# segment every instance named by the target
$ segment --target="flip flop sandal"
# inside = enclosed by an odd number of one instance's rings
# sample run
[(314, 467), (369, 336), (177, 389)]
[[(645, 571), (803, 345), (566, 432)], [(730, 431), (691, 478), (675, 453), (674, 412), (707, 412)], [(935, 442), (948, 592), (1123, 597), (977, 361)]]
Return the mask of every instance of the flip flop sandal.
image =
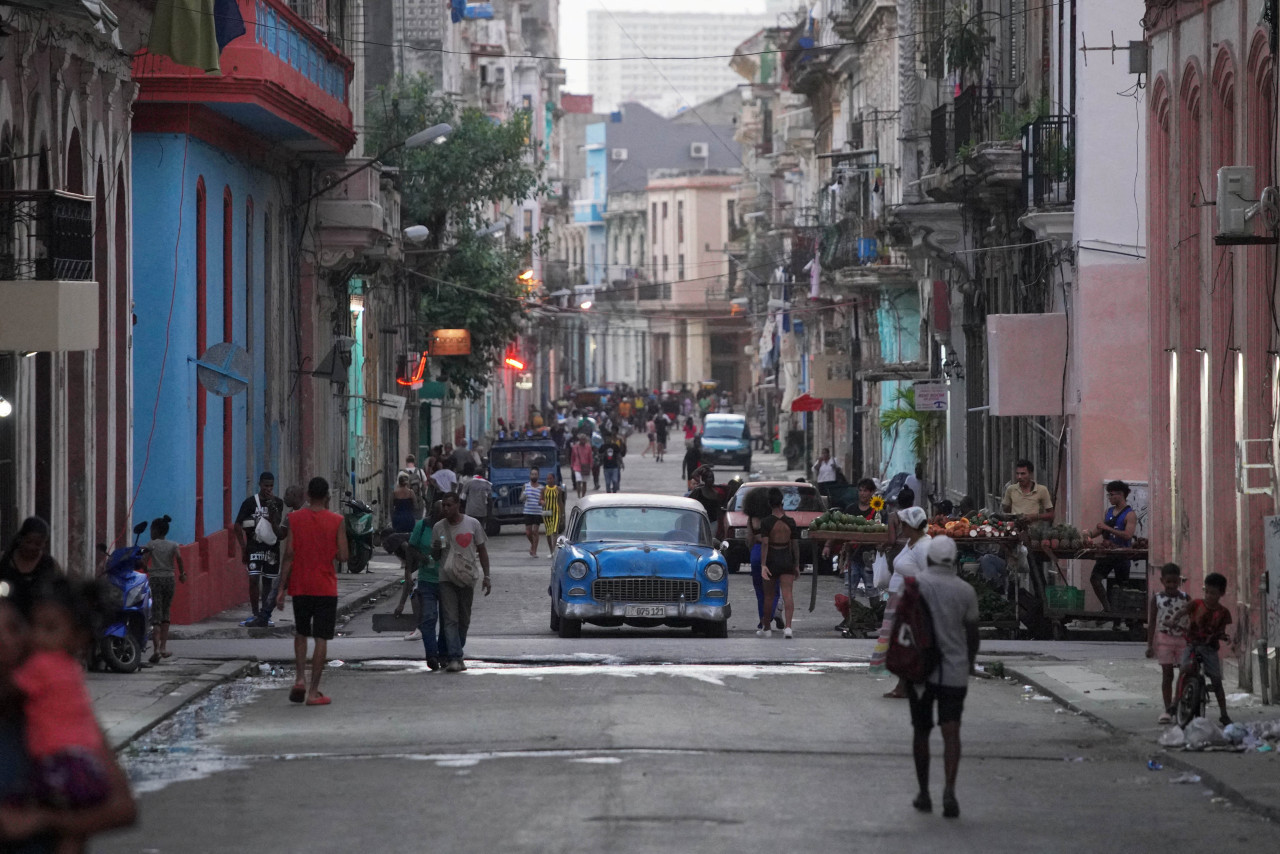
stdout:
[(153, 653), (148, 659), (149, 664), (154, 664), (159, 663), (161, 659), (161, 655), (158, 653)]
[(165, 652), (160, 653), (161, 657), (166, 659), (172, 657), (173, 653), (169, 651), (165, 651)]
[(322, 694), (318, 694), (315, 698), (306, 700), (306, 706), (318, 706), (329, 705), (331, 702), (331, 698)]
[(288, 697), (290, 702), (297, 703), (303, 703), (306, 698), (306, 689), (305, 685), (299, 685), (295, 684), (291, 689)]

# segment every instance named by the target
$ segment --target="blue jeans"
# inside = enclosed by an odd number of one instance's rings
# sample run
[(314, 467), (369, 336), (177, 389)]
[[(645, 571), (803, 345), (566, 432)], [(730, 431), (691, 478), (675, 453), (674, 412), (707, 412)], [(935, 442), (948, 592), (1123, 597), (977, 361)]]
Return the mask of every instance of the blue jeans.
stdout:
[(847, 591), (850, 598), (854, 597), (860, 580), (863, 584), (868, 598), (874, 599), (877, 594), (874, 585), (874, 576), (872, 566), (862, 562), (862, 554), (855, 552), (850, 558), (847, 573)]
[(439, 616), (439, 607), (438, 584), (419, 581), (414, 594), (418, 598), (420, 618), (419, 629), (421, 633), (426, 657), (430, 659), (439, 657), (439, 645), (437, 635), (437, 623)]
[(751, 578), (757, 602), (758, 618), (758, 626), (767, 628), (772, 620), (776, 607), (778, 597), (776, 583), (774, 599), (766, 604), (764, 597), (762, 570), (761, 544), (757, 543), (752, 546), (750, 554)]
[(444, 641), (443, 658), (449, 661), (463, 659), (463, 651), (469, 626), (474, 595), (474, 586), (461, 587), (447, 582), (443, 582), (438, 585), (438, 595), (442, 625), (442, 634)]
[(610, 493), (615, 493), (619, 491), (620, 483), (620, 468), (603, 468), (604, 480), (605, 478), (606, 491)]

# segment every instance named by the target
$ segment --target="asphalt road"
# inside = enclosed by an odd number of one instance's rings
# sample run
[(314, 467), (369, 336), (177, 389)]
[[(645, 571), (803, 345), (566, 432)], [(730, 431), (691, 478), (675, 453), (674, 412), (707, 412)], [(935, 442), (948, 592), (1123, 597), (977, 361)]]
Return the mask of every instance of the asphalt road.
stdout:
[[(1149, 773), (1142, 749), (1003, 680), (973, 680), (966, 709), (959, 822), (916, 813), (907, 708), (880, 696), (892, 683), (867, 675), (870, 641), (841, 640), (833, 631), (835, 579), (823, 577), (817, 612), (799, 611), (795, 640), (755, 638), (753, 597), (745, 575), (730, 588), (735, 615), (728, 640), (695, 639), (685, 630), (587, 629), (580, 640), (560, 640), (547, 629), (546, 554), (530, 559), (524, 539), (512, 528), (493, 542), (495, 593), (477, 601), (466, 674), (428, 673), (419, 663), (421, 645), (372, 633), (369, 613), (354, 618), (330, 650), (343, 664), (329, 668), (324, 686), (334, 705), (309, 709), (287, 703), (288, 669), (226, 686), (136, 743), (125, 755), (143, 807), (139, 827), (99, 839), (94, 850), (115, 852), (278, 851), (534, 852), (953, 851), (1030, 852), (1269, 850), (1275, 827), (1211, 799), (1200, 784), (1169, 785), (1170, 775)], [(288, 639), (183, 641), (179, 652), (289, 660)], [(637, 459), (635, 442), (622, 487), (677, 492), (679, 463)], [(939, 799), (941, 759), (935, 761), (934, 797)]]

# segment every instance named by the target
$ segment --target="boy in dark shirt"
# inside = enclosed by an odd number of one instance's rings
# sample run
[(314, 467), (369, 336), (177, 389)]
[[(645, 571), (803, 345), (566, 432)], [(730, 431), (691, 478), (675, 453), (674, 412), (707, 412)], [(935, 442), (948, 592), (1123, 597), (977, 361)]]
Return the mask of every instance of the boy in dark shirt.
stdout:
[(1193, 600), (1188, 611), (1189, 623), (1186, 634), (1187, 644), (1182, 656), (1180, 665), (1185, 672), (1194, 673), (1196, 666), (1192, 658), (1192, 650), (1198, 651), (1203, 662), (1205, 676), (1209, 679), (1221, 713), (1220, 722), (1224, 727), (1231, 722), (1227, 711), (1218, 646), (1220, 640), (1231, 640), (1226, 630), (1231, 621), (1230, 612), (1219, 602), (1226, 590), (1226, 577), (1219, 573), (1211, 573), (1204, 578), (1204, 598)]

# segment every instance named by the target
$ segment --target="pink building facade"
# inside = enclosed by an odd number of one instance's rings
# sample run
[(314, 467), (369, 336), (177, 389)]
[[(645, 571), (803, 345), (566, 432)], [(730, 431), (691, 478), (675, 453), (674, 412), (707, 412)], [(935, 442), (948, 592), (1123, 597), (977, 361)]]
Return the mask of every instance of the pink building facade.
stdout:
[[(1212, 205), (1221, 166), (1253, 166), (1258, 189), (1276, 184), (1276, 69), (1269, 28), (1262, 22), (1263, 0), (1205, 0), (1199, 4), (1147, 2), (1147, 42), (1150, 47), (1147, 150), (1149, 168), (1150, 420), (1151, 473), (1150, 544), (1152, 563), (1173, 561), (1182, 566), (1188, 592), (1198, 596), (1204, 575), (1215, 570), (1228, 578), (1226, 602), (1233, 613), (1242, 661), (1263, 632), (1264, 517), (1277, 513), (1275, 494), (1248, 494), (1246, 487), (1273, 486), (1275, 473), (1252, 471), (1247, 483), (1237, 476), (1237, 453), (1265, 460), (1265, 443), (1246, 445), (1250, 439), (1274, 442), (1277, 369), (1274, 291), (1276, 277), (1275, 246), (1217, 244), (1218, 212)], [(1252, 669), (1241, 666), (1241, 685), (1252, 686)]]

